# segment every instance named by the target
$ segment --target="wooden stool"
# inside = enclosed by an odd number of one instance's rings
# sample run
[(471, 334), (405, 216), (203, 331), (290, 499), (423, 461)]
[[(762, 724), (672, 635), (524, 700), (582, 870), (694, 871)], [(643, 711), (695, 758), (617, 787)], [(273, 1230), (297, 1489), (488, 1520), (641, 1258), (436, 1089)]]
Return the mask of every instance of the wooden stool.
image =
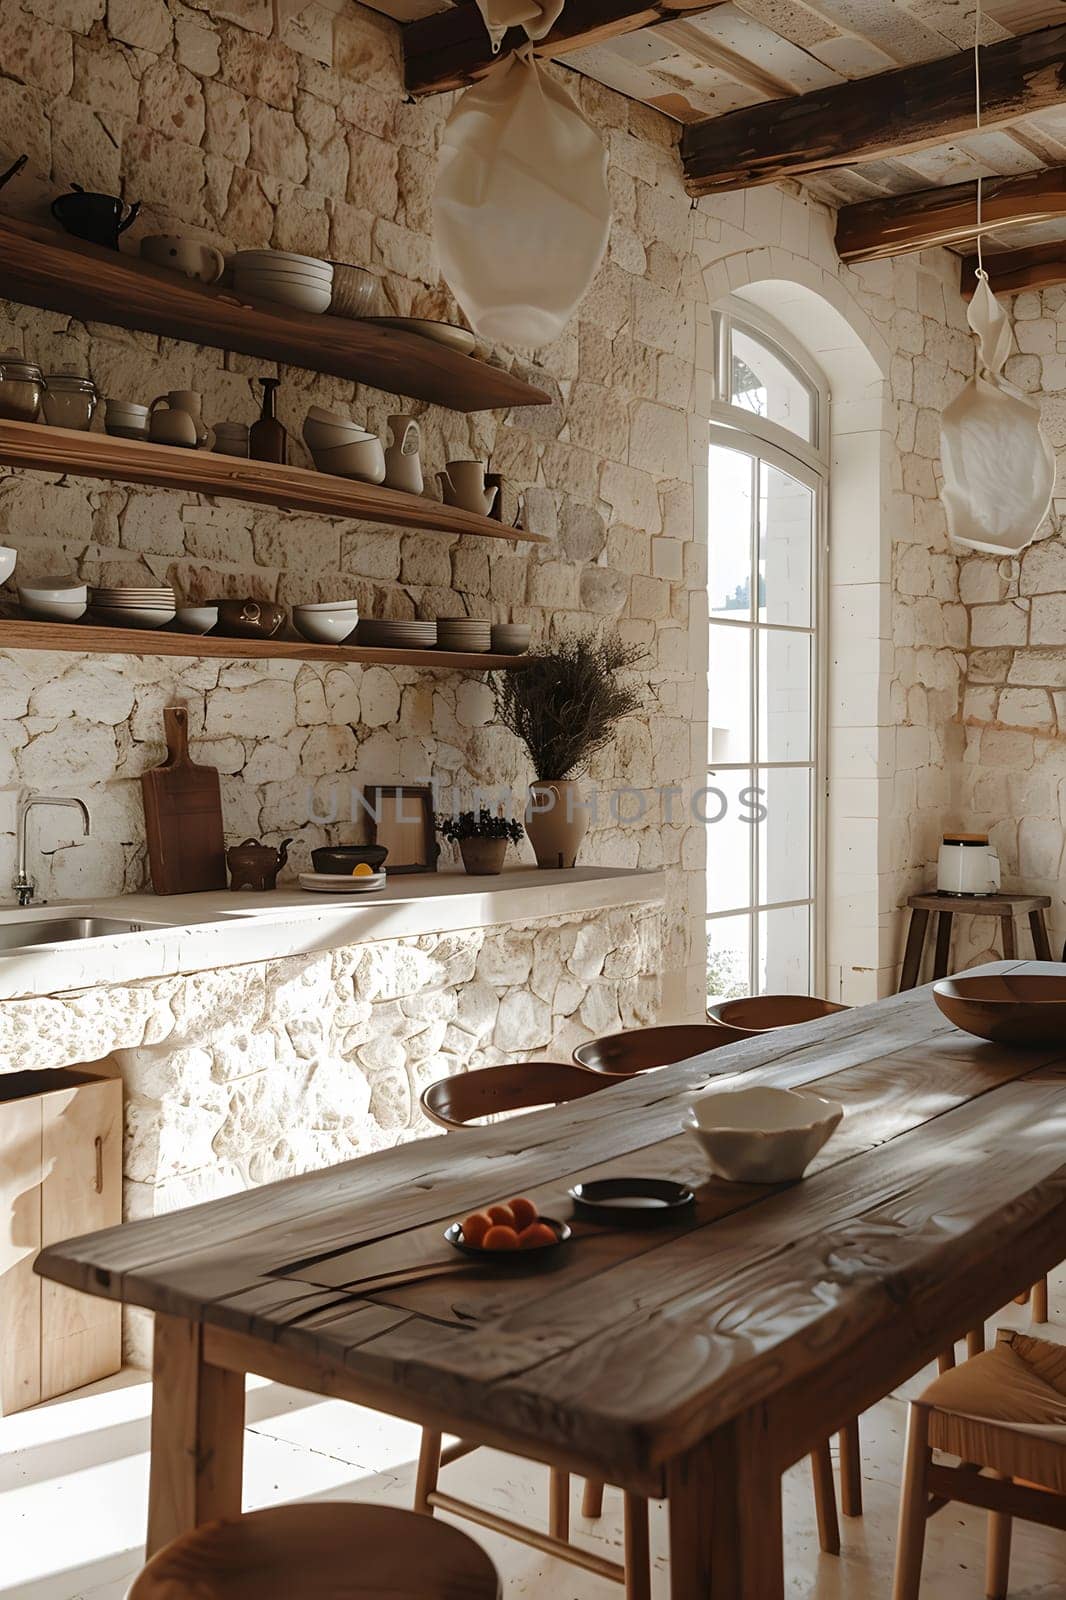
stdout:
[(442, 1600), (500, 1600), (500, 1582), (491, 1559), (469, 1536), (454, 1528), (397, 1508), (350, 1502), (290, 1504), (254, 1512), (232, 1520), (210, 1522), (172, 1541), (151, 1559), (130, 1588), (128, 1600), (285, 1600)]
[(959, 896), (933, 891), (912, 896), (907, 900), (911, 913), (899, 988), (899, 993), (913, 988), (919, 983), (924, 947), (930, 912), (937, 912), (936, 940), (933, 979), (948, 976), (953, 918), (955, 914), (998, 918), (1001, 923), (1004, 960), (1014, 960), (1017, 955), (1014, 922), (1016, 917), (1028, 915), (1037, 960), (1052, 960), (1044, 911), (1051, 905), (1051, 897), (1042, 895), (1002, 894), (982, 896)]
[[(986, 1593), (990, 1600), (1003, 1600), (1007, 1593), (1012, 1519), (1016, 1517), (1062, 1530), (1066, 1523), (1066, 1348), (1022, 1333), (1001, 1331), (996, 1347), (937, 1378), (910, 1407), (893, 1600), (918, 1600), (927, 1518), (952, 1501), (988, 1509)], [(934, 1447), (959, 1459), (963, 1464), (952, 1468), (931, 1461)]]

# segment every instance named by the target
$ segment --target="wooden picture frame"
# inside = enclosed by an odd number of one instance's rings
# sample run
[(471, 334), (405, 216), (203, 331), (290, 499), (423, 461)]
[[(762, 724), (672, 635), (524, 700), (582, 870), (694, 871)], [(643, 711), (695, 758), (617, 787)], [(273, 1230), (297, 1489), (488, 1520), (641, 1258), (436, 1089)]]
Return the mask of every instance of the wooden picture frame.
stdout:
[(364, 799), (369, 821), (371, 842), (385, 845), (389, 852), (383, 866), (388, 875), (437, 871), (439, 845), (436, 837), (433, 792), (430, 786), (398, 785), (364, 785)]

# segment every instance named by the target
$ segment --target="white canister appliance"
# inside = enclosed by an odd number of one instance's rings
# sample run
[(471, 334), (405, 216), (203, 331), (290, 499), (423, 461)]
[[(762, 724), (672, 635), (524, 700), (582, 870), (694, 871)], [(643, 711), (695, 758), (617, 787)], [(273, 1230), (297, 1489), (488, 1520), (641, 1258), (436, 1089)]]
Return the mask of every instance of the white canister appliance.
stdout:
[(990, 845), (987, 834), (963, 833), (952, 833), (944, 836), (938, 854), (937, 892), (963, 896), (993, 895), (999, 892), (1001, 885), (1001, 868), (997, 851)]

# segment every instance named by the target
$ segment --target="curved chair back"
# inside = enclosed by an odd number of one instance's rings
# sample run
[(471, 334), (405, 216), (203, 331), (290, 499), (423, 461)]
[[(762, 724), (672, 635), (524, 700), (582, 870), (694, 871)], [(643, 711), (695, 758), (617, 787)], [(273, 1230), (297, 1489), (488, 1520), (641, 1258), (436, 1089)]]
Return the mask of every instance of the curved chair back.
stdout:
[(655, 1026), (629, 1030), (590, 1041), (574, 1049), (573, 1060), (589, 1073), (630, 1076), (674, 1063), (751, 1037), (748, 1033), (715, 1023), (698, 1023)]
[(850, 1007), (809, 996), (784, 994), (756, 996), (720, 1002), (707, 1010), (710, 1020), (747, 1033), (757, 1033), (791, 1025), (814, 1021), (838, 1012), (846, 1011)]
[(570, 1063), (550, 1062), (523, 1062), (491, 1066), (437, 1080), (423, 1091), (420, 1103), (426, 1116), (440, 1126), (450, 1130), (457, 1129), (486, 1116), (563, 1104), (609, 1086), (610, 1077), (598, 1080)]

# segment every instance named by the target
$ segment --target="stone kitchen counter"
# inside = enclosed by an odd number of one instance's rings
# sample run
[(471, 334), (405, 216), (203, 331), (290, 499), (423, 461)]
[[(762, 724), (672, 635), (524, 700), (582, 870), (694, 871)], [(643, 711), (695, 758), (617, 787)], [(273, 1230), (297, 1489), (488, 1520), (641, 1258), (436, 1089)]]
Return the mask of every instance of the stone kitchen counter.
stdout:
[[(0, 954), (0, 1072), (91, 1065), (123, 1079), (125, 1107), (124, 1208), (128, 1218), (160, 1213), (339, 1161), (433, 1131), (417, 1104), (424, 1085), (444, 1075), (508, 1060), (565, 1059), (588, 1037), (658, 1021), (662, 982), (664, 873), (588, 867), (566, 872), (520, 868), (492, 878), (469, 878), (460, 871), (394, 877), (383, 892), (335, 899), (283, 886), (272, 894), (145, 895), (0, 912), (0, 922), (82, 913), (169, 924), (119, 936)], [(146, 1358), (145, 1326), (127, 1316), (127, 1354), (137, 1362)]]

